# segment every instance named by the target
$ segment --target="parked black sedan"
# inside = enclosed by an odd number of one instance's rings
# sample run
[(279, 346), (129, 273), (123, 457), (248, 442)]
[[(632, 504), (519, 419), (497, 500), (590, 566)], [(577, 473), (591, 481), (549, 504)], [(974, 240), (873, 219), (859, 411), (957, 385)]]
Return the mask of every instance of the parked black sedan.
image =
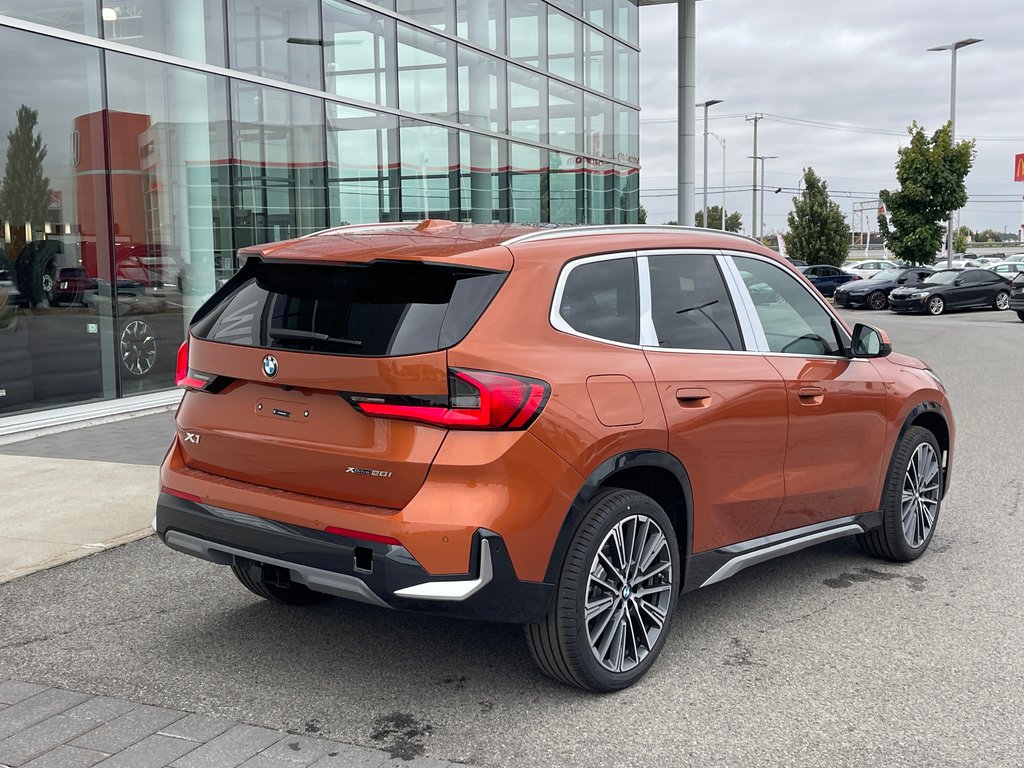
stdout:
[(861, 280), (861, 277), (845, 273), (838, 267), (822, 264), (797, 267), (824, 296), (831, 297), (837, 287), (851, 281)]
[(934, 273), (933, 269), (926, 267), (912, 267), (910, 268), (896, 268), (882, 270), (869, 279), (847, 283), (836, 288), (833, 297), (836, 304), (845, 307), (866, 307), (876, 310), (882, 310), (888, 307), (889, 293), (894, 289), (901, 286), (916, 286), (925, 281)]
[(1009, 308), (1015, 311), (1021, 321), (1024, 321), (1024, 272), (1020, 272), (1011, 280), (1010, 291)]
[(905, 286), (894, 289), (889, 296), (890, 309), (897, 312), (924, 312), (934, 315), (940, 315), (947, 309), (988, 308), (1005, 311), (1010, 305), (1010, 280), (990, 270), (969, 268), (965, 269), (948, 269), (937, 271), (925, 282), (915, 286)]

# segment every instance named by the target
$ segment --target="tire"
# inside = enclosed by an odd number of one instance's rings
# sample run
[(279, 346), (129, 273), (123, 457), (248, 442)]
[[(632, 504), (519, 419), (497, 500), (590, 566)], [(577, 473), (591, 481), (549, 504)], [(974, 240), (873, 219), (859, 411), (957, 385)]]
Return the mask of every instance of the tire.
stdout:
[(1024, 311), (1017, 311), (1016, 313), (1018, 317), (1021, 321), (1024, 321)]
[(945, 309), (944, 300), (939, 296), (933, 296), (928, 300), (927, 310), (929, 314), (937, 316), (943, 314)]
[(254, 594), (265, 599), (282, 604), (298, 606), (306, 606), (318, 604), (332, 599), (331, 595), (314, 591), (303, 585), (296, 583), (290, 583), (286, 586), (259, 580), (255, 576), (253, 567), (233, 565), (230, 568), (241, 584)]
[(998, 291), (993, 302), (992, 308), (999, 311), (1004, 311), (1009, 309), (1009, 293), (1006, 291)]
[(884, 291), (879, 290), (871, 293), (867, 299), (867, 303), (870, 308), (877, 311), (886, 309), (888, 306), (888, 299)]
[[(933, 433), (925, 428), (914, 426), (907, 431), (896, 450), (885, 488), (882, 510), (882, 525), (857, 537), (864, 549), (874, 556), (897, 562), (907, 562), (919, 558), (929, 545), (939, 518), (942, 494), (941, 450)], [(908, 488), (914, 497), (904, 501), (904, 494)]]
[[(601, 693), (624, 689), (642, 678), (654, 663), (667, 638), (677, 602), (682, 573), (675, 530), (663, 509), (651, 497), (632, 491), (611, 488), (594, 498), (568, 549), (556, 587), (554, 601), (544, 622), (525, 626), (526, 639), (535, 662), (546, 675), (566, 684)], [(638, 535), (644, 539), (637, 553), (615, 547), (619, 536), (635, 542)], [(607, 608), (594, 612), (589, 622), (586, 617), (589, 598), (598, 598), (591, 608), (604, 604)], [(622, 568), (620, 553), (625, 555), (627, 573), (625, 579), (616, 576), (615, 566)], [(639, 576), (629, 577), (627, 569), (644, 567)]]

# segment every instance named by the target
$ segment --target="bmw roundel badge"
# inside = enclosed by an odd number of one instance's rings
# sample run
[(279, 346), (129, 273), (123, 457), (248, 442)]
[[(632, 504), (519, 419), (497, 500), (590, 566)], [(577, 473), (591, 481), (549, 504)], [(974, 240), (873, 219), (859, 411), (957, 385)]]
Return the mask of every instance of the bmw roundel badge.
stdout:
[(275, 377), (278, 371), (278, 362), (275, 357), (271, 355), (268, 355), (263, 358), (262, 365), (263, 371), (268, 378), (272, 378)]

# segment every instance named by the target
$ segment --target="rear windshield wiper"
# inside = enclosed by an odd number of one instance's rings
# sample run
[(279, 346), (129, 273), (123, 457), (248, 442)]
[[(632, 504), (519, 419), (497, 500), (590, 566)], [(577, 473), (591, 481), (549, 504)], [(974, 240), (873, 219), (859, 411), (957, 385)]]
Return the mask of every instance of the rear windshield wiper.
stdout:
[(677, 314), (681, 314), (693, 311), (697, 311), (705, 309), (705, 308), (718, 303), (718, 300), (711, 300), (702, 304), (694, 306), (681, 309), (676, 311)]
[(303, 340), (320, 341), (337, 344), (341, 344), (353, 346), (362, 346), (363, 342), (359, 340), (348, 339), (332, 337), (327, 334), (310, 331), (282, 329), (271, 329), (269, 332), (270, 337), (274, 339), (289, 340)]

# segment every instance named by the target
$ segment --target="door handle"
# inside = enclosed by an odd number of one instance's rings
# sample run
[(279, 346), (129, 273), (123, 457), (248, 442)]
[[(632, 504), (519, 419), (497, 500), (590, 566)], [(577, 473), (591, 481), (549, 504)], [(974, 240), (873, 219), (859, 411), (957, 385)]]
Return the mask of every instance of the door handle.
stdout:
[(798, 396), (804, 405), (814, 405), (819, 404), (823, 401), (824, 390), (822, 387), (814, 386), (804, 386), (799, 388)]
[(676, 398), (680, 405), (687, 407), (701, 406), (707, 404), (704, 402), (711, 399), (711, 392), (705, 388), (679, 388), (676, 392)]

